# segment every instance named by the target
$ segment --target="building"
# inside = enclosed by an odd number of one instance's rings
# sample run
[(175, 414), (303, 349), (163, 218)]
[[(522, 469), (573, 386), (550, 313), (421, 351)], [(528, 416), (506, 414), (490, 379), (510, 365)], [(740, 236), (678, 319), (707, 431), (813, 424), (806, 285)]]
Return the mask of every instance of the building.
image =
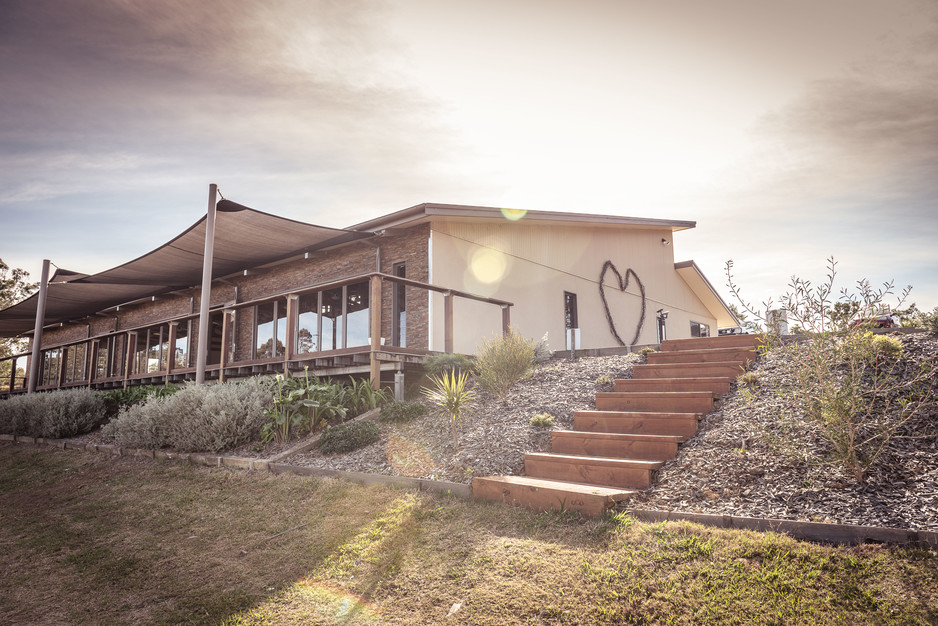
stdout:
[[(726, 305), (693, 261), (674, 263), (672, 241), (675, 232), (694, 227), (695, 222), (424, 203), (340, 230), (293, 221), (223, 200), (202, 219), (167, 244), (128, 263), (95, 275), (58, 270), (48, 282), (43, 308), (39, 294), (0, 312), (0, 336), (34, 336), (38, 310), (43, 309), (38, 360), (34, 389), (85, 386), (102, 388), (198, 379), (200, 366), (208, 380), (305, 369), (319, 375), (370, 375), (373, 380), (418, 367), (430, 352), (473, 353), (481, 340), (511, 328), (530, 338), (547, 336), (551, 350), (628, 350), (662, 340), (716, 334), (717, 327), (738, 325)], [(29, 376), (16, 376), (30, 355), (14, 355), (9, 387), (16, 391), (26, 388)], [(205, 334), (205, 363), (197, 359), (201, 328)], [(204, 271), (211, 271), (210, 292), (202, 289)], [(210, 293), (203, 322), (202, 293)]]

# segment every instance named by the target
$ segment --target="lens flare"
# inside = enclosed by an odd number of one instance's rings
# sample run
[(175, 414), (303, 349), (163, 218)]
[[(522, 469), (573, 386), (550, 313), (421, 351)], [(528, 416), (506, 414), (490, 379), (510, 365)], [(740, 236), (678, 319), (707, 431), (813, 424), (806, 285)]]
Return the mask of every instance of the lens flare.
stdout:
[(505, 276), (508, 266), (508, 257), (500, 251), (487, 248), (482, 248), (477, 250), (472, 254), (469, 265), (472, 275), (481, 283), (486, 284), (490, 284), (498, 282)]
[(510, 221), (518, 221), (522, 219), (526, 214), (527, 210), (522, 209), (502, 208), (501, 212), (503, 216)]

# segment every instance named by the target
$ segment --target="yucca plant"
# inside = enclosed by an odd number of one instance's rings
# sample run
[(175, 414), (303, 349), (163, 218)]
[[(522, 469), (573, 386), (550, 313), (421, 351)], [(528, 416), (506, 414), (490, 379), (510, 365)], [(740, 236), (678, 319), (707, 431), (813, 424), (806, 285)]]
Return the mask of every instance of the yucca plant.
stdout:
[(457, 425), (467, 416), (472, 414), (472, 409), (475, 399), (475, 391), (468, 387), (468, 374), (464, 372), (449, 371), (430, 379), (433, 384), (432, 388), (423, 388), (422, 393), (430, 403), (441, 408), (450, 422), (454, 444), (454, 447), (458, 447)]

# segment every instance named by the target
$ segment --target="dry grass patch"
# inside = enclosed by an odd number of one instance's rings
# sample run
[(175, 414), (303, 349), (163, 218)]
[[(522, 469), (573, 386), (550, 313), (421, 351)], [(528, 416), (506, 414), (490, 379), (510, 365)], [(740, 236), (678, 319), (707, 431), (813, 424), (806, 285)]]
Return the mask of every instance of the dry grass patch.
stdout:
[(648, 623), (696, 623), (929, 624), (938, 620), (938, 555), (933, 551), (880, 546), (840, 548), (803, 543), (778, 535), (704, 528), (690, 523), (641, 524), (624, 515), (588, 521), (571, 514), (538, 513), (410, 492), (290, 476), (232, 471), (5, 444), (0, 445), (0, 499), (0, 572), (0, 623), (137, 623), (316, 624), (541, 623), (591, 624)]

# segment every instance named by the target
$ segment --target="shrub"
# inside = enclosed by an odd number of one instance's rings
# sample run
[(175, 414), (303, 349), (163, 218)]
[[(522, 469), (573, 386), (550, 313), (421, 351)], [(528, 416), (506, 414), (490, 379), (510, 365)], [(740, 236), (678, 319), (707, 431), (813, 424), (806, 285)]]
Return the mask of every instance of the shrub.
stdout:
[(548, 413), (537, 413), (530, 420), (530, 424), (536, 427), (548, 428), (554, 426), (556, 417)]
[(206, 451), (217, 452), (246, 443), (256, 436), (265, 421), (265, 410), (272, 406), (269, 384), (255, 378), (240, 381), (201, 386), (190, 384), (183, 387), (175, 394), (164, 397), (151, 397), (146, 402), (128, 407), (102, 428), (102, 434), (115, 440), (119, 445), (152, 449), (171, 447), (180, 451)]
[(916, 319), (916, 324), (933, 334), (938, 335), (938, 307), (937, 307), (930, 313), (921, 313)]
[(536, 363), (544, 363), (548, 361), (552, 358), (553, 354), (549, 346), (548, 334), (546, 331), (541, 339), (534, 344), (534, 359)]
[(320, 450), (324, 453), (340, 453), (349, 452), (366, 446), (376, 442), (380, 439), (380, 430), (377, 424), (370, 421), (363, 420), (327, 427), (320, 440)]
[(315, 429), (324, 427), (332, 420), (344, 420), (350, 410), (354, 411), (359, 399), (352, 388), (322, 380), (315, 376), (310, 377), (307, 369), (304, 376), (298, 377), (276, 375), (274, 386), (273, 405), (264, 411), (269, 421), (262, 426), (261, 433), (262, 441), (266, 443), (276, 438), (279, 442), (288, 441), (295, 432), (303, 430), (310, 432)]
[(365, 377), (357, 381), (352, 378), (352, 383), (348, 388), (348, 394), (349, 398), (346, 404), (349, 413), (346, 417), (351, 418), (377, 408), (387, 402), (391, 395), (387, 388), (383, 388), (375, 389), (372, 385), (370, 380)]
[[(771, 300), (764, 303), (765, 315), (743, 299), (732, 277), (732, 261), (726, 262), (727, 286), (743, 307), (765, 323), (769, 331), (766, 337), (767, 346), (780, 351), (791, 366), (795, 379), (791, 393), (795, 409), (789, 412), (785, 404), (778, 405), (779, 421), (812, 425), (829, 446), (834, 461), (860, 483), (894, 438), (924, 408), (935, 401), (933, 384), (938, 368), (933, 362), (913, 372), (905, 372), (901, 341), (894, 337), (876, 336), (851, 323), (855, 319), (867, 319), (884, 309), (884, 299), (892, 293), (893, 282), (885, 283), (881, 289), (873, 289), (867, 280), (858, 281), (856, 294), (842, 288), (839, 302), (833, 303), (836, 262), (830, 257), (826, 282), (816, 285), (794, 276), (780, 304), (787, 311), (789, 319), (804, 331), (800, 341), (783, 341), (775, 324), (767, 323), (768, 311), (772, 309)], [(898, 298), (899, 307), (910, 293), (908, 286)]]
[(869, 348), (872, 354), (873, 359), (884, 357), (897, 357), (903, 353), (904, 347), (900, 338), (886, 335), (875, 335), (871, 333), (865, 333), (864, 340), (869, 340)]
[(105, 401), (100, 394), (85, 388), (77, 388), (44, 393), (13, 396), (0, 402), (0, 433), (35, 437), (54, 438), (71, 437), (91, 431), (106, 419)]
[(460, 373), (451, 372), (445, 373), (440, 377), (431, 379), (434, 384), (434, 388), (425, 388), (421, 390), (431, 403), (441, 408), (450, 423), (455, 447), (458, 447), (457, 424), (472, 412), (472, 408), (475, 398), (474, 391), (467, 386), (468, 374), (464, 372)]
[(390, 402), (382, 407), (380, 418), (382, 421), (393, 422), (407, 422), (412, 421), (426, 414), (428, 409), (424, 404), (417, 402), (403, 403), (405, 402)]
[(658, 351), (649, 346), (645, 346), (647, 347), (644, 347), (639, 350), (639, 354), (647, 357), (647, 355)]
[(428, 376), (432, 378), (438, 377), (447, 372), (468, 372), (472, 371), (473, 367), (472, 361), (464, 355), (453, 353), (440, 353), (429, 356), (424, 363), (424, 368)]
[(490, 341), (484, 340), (479, 348), (476, 362), (477, 382), (482, 388), (499, 397), (504, 398), (512, 386), (530, 372), (535, 363), (535, 355), (534, 342), (509, 329), (507, 334), (496, 337)]
[(117, 415), (122, 408), (141, 403), (154, 396), (162, 398), (177, 392), (180, 388), (170, 382), (163, 386), (143, 385), (132, 386), (108, 391), (102, 393), (109, 418)]
[(754, 388), (759, 386), (759, 376), (757, 372), (748, 371), (740, 375), (736, 379), (738, 384), (750, 388)]
[(613, 380), (611, 376), (607, 374), (605, 374), (595, 379), (594, 384), (601, 386), (612, 384)]

